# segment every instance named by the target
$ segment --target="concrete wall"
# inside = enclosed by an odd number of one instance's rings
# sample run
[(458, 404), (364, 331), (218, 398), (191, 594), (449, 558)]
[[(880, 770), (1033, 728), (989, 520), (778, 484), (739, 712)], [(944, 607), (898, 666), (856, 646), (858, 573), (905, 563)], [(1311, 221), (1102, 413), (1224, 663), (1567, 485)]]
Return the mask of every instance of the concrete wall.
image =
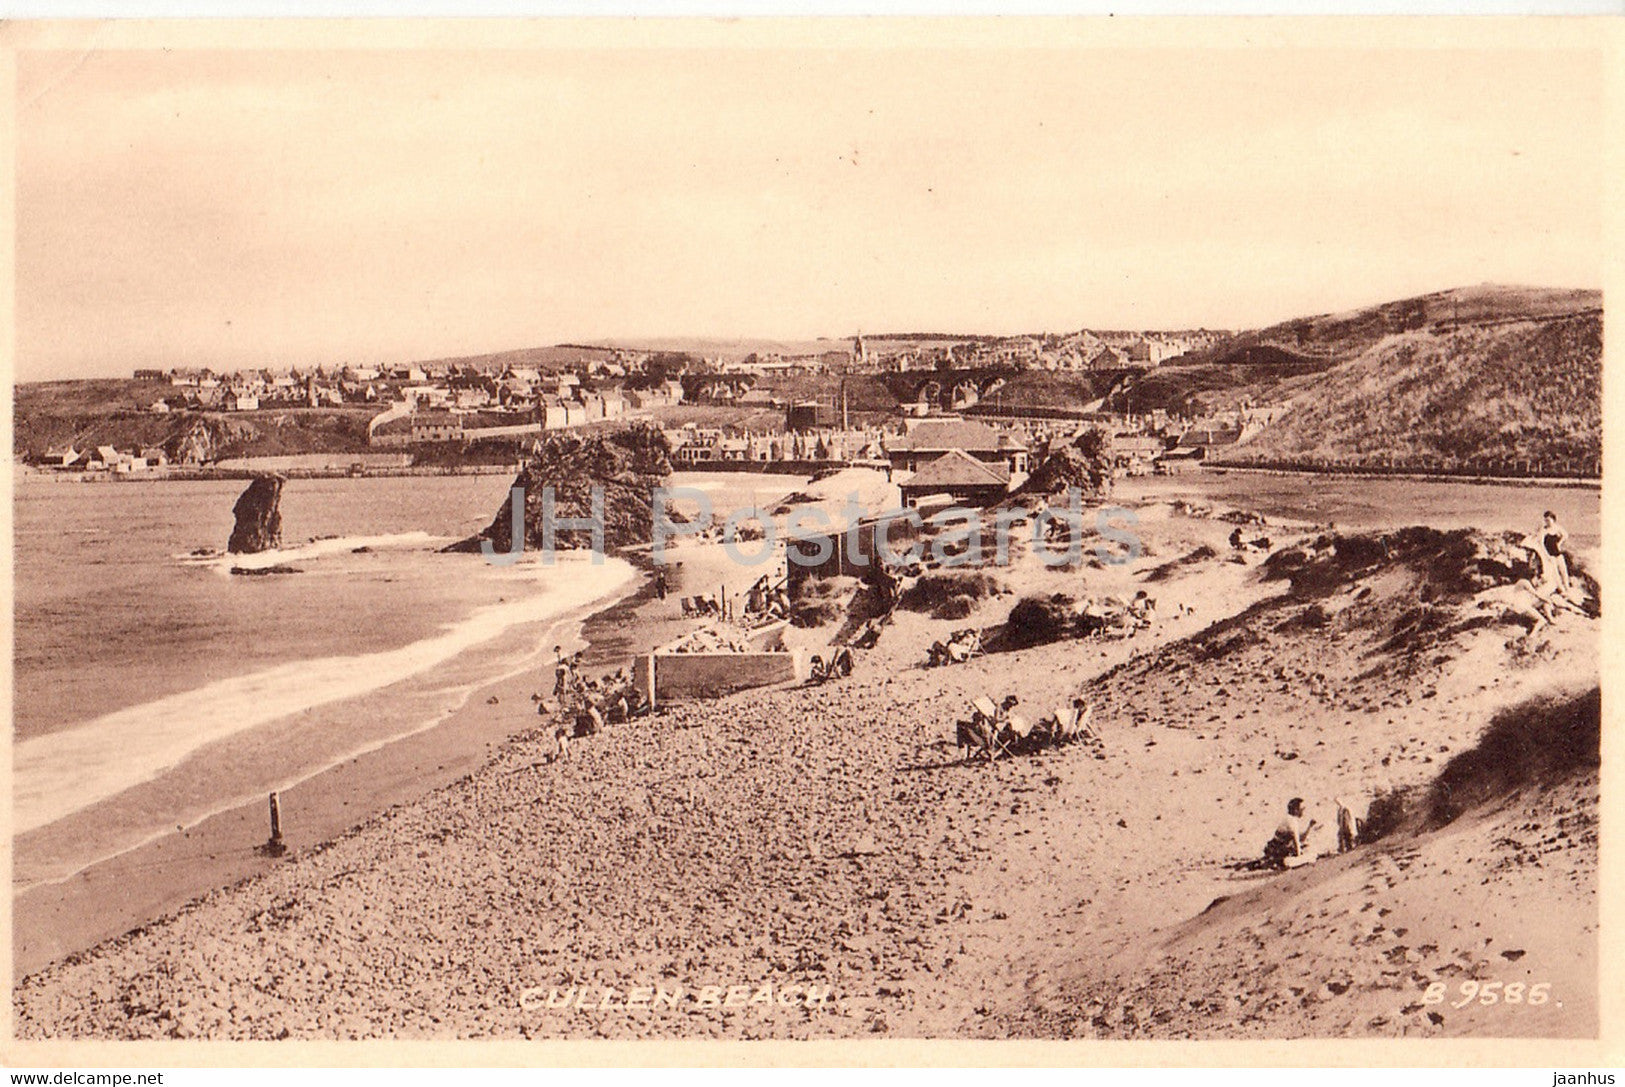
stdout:
[(653, 676), (654, 702), (658, 705), (668, 702), (713, 697), (739, 690), (767, 685), (799, 681), (806, 678), (800, 653), (764, 652), (760, 653), (684, 653), (658, 654), (642, 658), (634, 664), (634, 678), (642, 687), (651, 669)]

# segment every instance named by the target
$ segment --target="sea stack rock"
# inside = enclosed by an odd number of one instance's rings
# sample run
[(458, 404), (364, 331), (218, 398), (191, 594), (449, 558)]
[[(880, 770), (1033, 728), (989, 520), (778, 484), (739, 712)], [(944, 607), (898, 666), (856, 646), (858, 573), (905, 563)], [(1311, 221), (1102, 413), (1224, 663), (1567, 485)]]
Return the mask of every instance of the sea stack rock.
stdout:
[(281, 543), (280, 493), (286, 478), (280, 475), (264, 475), (256, 477), (238, 499), (233, 510), (236, 522), (228, 544), (228, 552), (235, 554), (256, 553), (278, 548)]

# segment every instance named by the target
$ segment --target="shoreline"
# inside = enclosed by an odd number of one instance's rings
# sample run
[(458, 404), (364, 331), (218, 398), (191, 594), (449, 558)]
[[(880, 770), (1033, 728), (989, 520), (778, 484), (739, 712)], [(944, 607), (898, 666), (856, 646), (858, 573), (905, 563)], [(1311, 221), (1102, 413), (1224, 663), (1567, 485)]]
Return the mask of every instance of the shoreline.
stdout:
[[(220, 892), (264, 876), (280, 864), (326, 848), (361, 829), (389, 810), (413, 803), (480, 769), (503, 744), (536, 725), (530, 693), (551, 688), (545, 659), (536, 674), (511, 674), (472, 689), (463, 704), (435, 723), (310, 774), (278, 793), (288, 854), (275, 860), (257, 852), (269, 832), (265, 798), (238, 803), (199, 821), (95, 861), (67, 876), (13, 890), (12, 974), (14, 981), (188, 908)], [(595, 649), (591, 628), (603, 639), (653, 593), (648, 577), (637, 576), (616, 591), (549, 620), (541, 645), (552, 639), (569, 650), (580, 649), (593, 666), (615, 659)], [(642, 575), (647, 574), (647, 561), (618, 553)]]
[[(513, 465), (470, 464), (466, 465), (415, 465), (396, 468), (374, 468), (361, 471), (285, 468), (205, 470), (201, 469), (155, 470), (140, 475), (103, 473), (60, 473), (14, 466), (15, 478), (77, 484), (167, 482), (247, 481), (273, 470), (291, 479), (344, 479), (399, 478), (515, 474)], [(1240, 472), (1268, 475), (1453, 483), (1526, 487), (1554, 487), (1597, 490), (1602, 487), (1602, 478), (1555, 476), (1504, 476), (1431, 472), (1421, 470), (1362, 468), (1314, 468), (1214, 463), (1203, 466), (1199, 471), (1209, 474)], [(739, 462), (693, 462), (682, 466), (682, 471), (704, 474), (725, 473), (800, 476), (835, 467), (861, 467), (865, 464), (835, 461)]]
[(1317, 469), (1212, 463), (1203, 466), (1199, 472), (1212, 475), (1234, 472), (1279, 476), (1351, 478), (1355, 479), (1527, 487), (1553, 487), (1600, 490), (1602, 478), (1576, 477), (1503, 476), (1437, 473), (1424, 471), (1340, 468)]

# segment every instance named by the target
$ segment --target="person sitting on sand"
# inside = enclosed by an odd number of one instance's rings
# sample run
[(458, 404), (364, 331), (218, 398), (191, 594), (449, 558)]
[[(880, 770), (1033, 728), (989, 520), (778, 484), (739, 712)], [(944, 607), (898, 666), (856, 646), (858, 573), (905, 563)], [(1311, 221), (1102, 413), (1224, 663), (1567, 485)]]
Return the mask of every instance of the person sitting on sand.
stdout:
[(1003, 713), (1006, 735), (1011, 744), (1024, 745), (1034, 733), (1033, 722), (1016, 710), (1017, 700), (1013, 695), (1007, 698)]
[(850, 649), (846, 647), (840, 647), (832, 659), (830, 666), (830, 673), (837, 678), (843, 678), (851, 675), (854, 666), (853, 657)]
[(1265, 867), (1283, 869), (1287, 866), (1287, 858), (1304, 857), (1307, 837), (1317, 824), (1314, 820), (1305, 818), (1303, 798), (1290, 799), (1287, 808), (1287, 815), (1278, 827), (1273, 838), (1265, 845), (1263, 859)]
[(1566, 595), (1558, 571), (1561, 558), (1552, 556), (1547, 552), (1544, 540), (1536, 536), (1527, 536), (1520, 543), (1527, 551), (1533, 575), (1530, 579), (1517, 581), (1517, 586), (1536, 598), (1539, 615), (1547, 622), (1554, 620), (1556, 610), (1560, 608), (1584, 615), (1586, 611)]
[(594, 699), (587, 699), (576, 718), (575, 736), (594, 736), (603, 730), (605, 720), (603, 712)]

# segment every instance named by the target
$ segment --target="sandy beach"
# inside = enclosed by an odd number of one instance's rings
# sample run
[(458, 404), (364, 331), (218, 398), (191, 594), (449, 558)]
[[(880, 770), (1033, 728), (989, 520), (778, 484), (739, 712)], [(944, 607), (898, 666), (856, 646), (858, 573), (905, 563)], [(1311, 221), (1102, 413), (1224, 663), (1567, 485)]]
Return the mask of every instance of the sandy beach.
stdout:
[[(1461, 543), (1421, 536), (1380, 560), (1350, 567), (1328, 543), (1294, 576), (1227, 554), (1228, 520), (1158, 504), (1139, 510), (1145, 553), (1130, 565), (1055, 572), (1030, 562), (997, 572), (1005, 587), (961, 621), (902, 611), (848, 680), (681, 704), (573, 744), (568, 759), (553, 763), (528, 699), (539, 684), (521, 676), (481, 694), (448, 724), (287, 795), (290, 858), (228, 873), (209, 867), (208, 842), (263, 834), (263, 811), (236, 812), (165, 848), (194, 850), (198, 884), (242, 880), (173, 909), (185, 888), (141, 887), (140, 858), (20, 906), (16, 1028), (21, 1037), (816, 1037), (1589, 1036), (1597, 1032), (1596, 767), (1584, 758), (1505, 779), (1469, 774), (1499, 715), (1550, 697), (1572, 718), (1597, 684), (1597, 621), (1569, 613), (1532, 638), (1497, 609), (1428, 603), (1464, 562)], [(1161, 620), (1130, 639), (1064, 641), (925, 670), (926, 648), (955, 627), (983, 627), (992, 645), (1013, 603), (1028, 593), (1132, 591), (1141, 586), (1158, 597)], [(1325, 828), (1334, 796), (1370, 801), (1400, 788), (1425, 798), (1448, 767), (1467, 806), (1446, 822), (1413, 821), (1376, 843), (1284, 875), (1233, 869), (1258, 852), (1295, 794)], [(1079, 745), (980, 765), (960, 762), (952, 727), (974, 696), (1009, 692), (1036, 716), (1080, 691), (1093, 702), (1105, 758)], [(680, 625), (646, 587), (586, 625), (606, 669)], [(121, 929), (116, 921), (86, 920), (96, 891), (119, 883), (132, 915), (168, 916), (40, 969), (42, 963)], [(1463, 980), (1520, 987), (1518, 1004), (1456, 1006)], [(344, 808), (370, 798), (395, 804), (347, 833)], [(1270, 526), (1276, 547), (1317, 539), (1307, 527)], [(834, 630), (794, 630), (795, 644), (815, 650)], [(1425, 1002), (1435, 981), (1448, 987), (1449, 1003)]]

